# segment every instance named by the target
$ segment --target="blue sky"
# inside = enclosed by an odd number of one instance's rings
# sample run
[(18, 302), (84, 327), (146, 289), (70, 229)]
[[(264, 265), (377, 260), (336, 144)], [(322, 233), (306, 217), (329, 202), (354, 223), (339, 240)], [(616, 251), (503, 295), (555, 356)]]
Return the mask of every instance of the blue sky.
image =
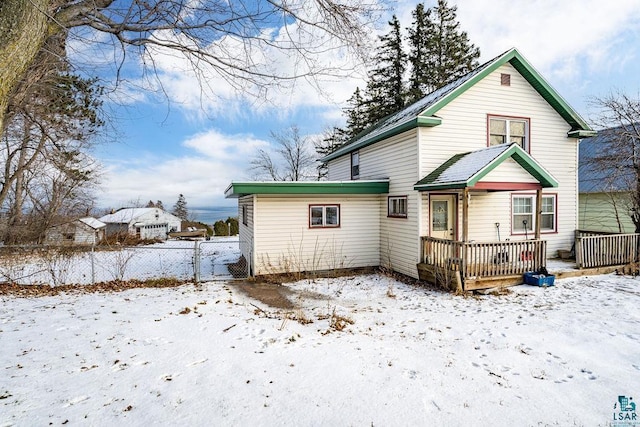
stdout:
[[(229, 182), (252, 179), (249, 162), (257, 149), (270, 147), (269, 131), (280, 131), (294, 124), (298, 126), (303, 134), (314, 135), (331, 125), (343, 125), (341, 110), (358, 85), (363, 86), (363, 80), (356, 77), (321, 81), (324, 94), (319, 94), (311, 85), (300, 81), (295, 88), (269, 91), (266, 102), (238, 95), (222, 81), (212, 78), (203, 97), (196, 78), (175, 68), (175, 57), (159, 55), (156, 59), (161, 75), (160, 79), (168, 98), (123, 86), (117, 95), (124, 105), (109, 105), (113, 118), (110, 136), (116, 141), (99, 145), (94, 154), (105, 168), (97, 203), (100, 208), (116, 208), (129, 205), (131, 201), (162, 200), (166, 207), (172, 206), (180, 193), (184, 194), (190, 207), (234, 206), (235, 200), (224, 200), (224, 191)], [(539, 0), (534, 2), (521, 0), (449, 0), (458, 6), (458, 20), (470, 39), (481, 51), (481, 63), (515, 46), (568, 102), (589, 122), (595, 113), (589, 102), (591, 98), (606, 95), (613, 91), (622, 91), (634, 98), (640, 98), (640, 3), (636, 0), (617, 0), (606, 2), (591, 0)], [(411, 13), (418, 1), (399, 1), (392, 5), (404, 28), (412, 23)], [(381, 32), (387, 32), (387, 25), (381, 25)], [(436, 0), (424, 2), (429, 8)], [(283, 57), (282, 67), (290, 66)]]

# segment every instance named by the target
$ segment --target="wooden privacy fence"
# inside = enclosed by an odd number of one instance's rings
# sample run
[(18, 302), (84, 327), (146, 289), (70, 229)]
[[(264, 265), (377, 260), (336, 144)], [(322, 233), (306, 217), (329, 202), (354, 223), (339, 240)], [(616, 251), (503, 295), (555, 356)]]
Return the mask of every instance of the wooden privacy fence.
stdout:
[(616, 234), (577, 230), (575, 242), (575, 248), (576, 264), (578, 268), (592, 268), (627, 264), (639, 261), (639, 254), (640, 234), (636, 233), (622, 234)]
[(546, 266), (546, 240), (532, 240), (493, 242), (469, 242), (453, 241), (425, 236), (421, 240), (421, 262), (427, 264), (446, 269), (456, 269), (460, 271), (462, 280), (474, 278), (521, 275), (530, 271), (536, 271)]

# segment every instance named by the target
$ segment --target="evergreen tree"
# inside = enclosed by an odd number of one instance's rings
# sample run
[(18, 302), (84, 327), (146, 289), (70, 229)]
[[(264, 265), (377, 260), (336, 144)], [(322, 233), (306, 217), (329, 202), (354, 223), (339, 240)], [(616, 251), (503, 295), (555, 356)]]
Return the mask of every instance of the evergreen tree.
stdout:
[(426, 59), (429, 48), (430, 36), (433, 31), (433, 23), (428, 17), (428, 11), (425, 10), (424, 4), (419, 3), (416, 8), (412, 13), (413, 19), (413, 27), (408, 28), (408, 38), (409, 46), (408, 61), (411, 67), (411, 71), (407, 96), (407, 102), (412, 103), (422, 98), (431, 91), (428, 78)]
[(149, 201), (146, 206), (148, 208), (152, 208), (156, 207), (156, 206), (152, 200), (149, 200)]
[(163, 204), (161, 200), (157, 200), (156, 204), (155, 202), (155, 207), (159, 209), (164, 210), (164, 208)]
[(183, 194), (180, 194), (178, 199), (173, 208), (173, 214), (179, 218), (184, 221), (186, 221), (188, 217), (188, 213), (187, 204), (186, 200)]
[[(349, 139), (345, 130), (336, 126), (334, 126), (326, 129), (321, 136), (314, 141), (315, 150), (319, 157), (322, 158), (332, 153)], [(318, 172), (318, 180), (326, 178), (328, 171), (327, 165), (325, 163), (321, 163), (317, 168)]]
[(344, 111), (346, 115), (347, 130), (343, 131), (345, 135), (346, 139), (353, 138), (368, 126), (366, 104), (359, 87), (357, 87), (353, 95), (348, 101), (348, 106)]
[[(478, 66), (479, 49), (469, 41), (467, 33), (461, 30), (456, 14), (457, 6), (448, 7), (447, 0), (438, 0), (438, 4), (427, 11), (422, 22), (418, 20), (418, 6), (416, 9), (413, 36), (417, 45), (410, 39), (412, 46), (411, 62), (412, 66), (412, 80), (414, 72), (416, 83), (422, 89), (423, 95), (440, 88), (466, 74)], [(424, 53), (418, 54), (414, 49), (425, 49)], [(426, 36), (420, 33), (426, 30)], [(425, 70), (426, 74), (418, 77)]]
[(400, 110), (405, 106), (404, 98), (405, 94), (403, 80), (405, 69), (406, 55), (403, 50), (401, 28), (400, 24), (395, 14), (389, 24), (391, 28), (389, 33), (379, 37), (380, 44), (376, 50), (377, 67), (371, 72), (370, 79), (367, 85), (365, 107), (366, 122), (363, 128), (373, 124), (390, 114)]

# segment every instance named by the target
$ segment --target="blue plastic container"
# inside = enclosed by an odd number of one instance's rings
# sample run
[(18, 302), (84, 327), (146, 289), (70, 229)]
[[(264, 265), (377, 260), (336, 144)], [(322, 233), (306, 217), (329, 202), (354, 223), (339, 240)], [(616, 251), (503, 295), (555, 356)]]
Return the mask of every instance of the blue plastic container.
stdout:
[(554, 286), (555, 275), (546, 275), (533, 272), (528, 272), (524, 274), (524, 282), (529, 285), (531, 285), (543, 287)]

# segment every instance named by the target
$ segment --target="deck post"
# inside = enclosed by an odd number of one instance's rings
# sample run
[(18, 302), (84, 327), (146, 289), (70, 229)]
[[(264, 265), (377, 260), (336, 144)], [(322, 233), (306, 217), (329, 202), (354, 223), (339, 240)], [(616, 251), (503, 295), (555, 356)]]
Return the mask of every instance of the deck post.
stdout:
[(541, 222), (542, 216), (542, 189), (541, 187), (536, 190), (536, 207), (535, 230), (535, 239), (538, 240), (540, 239)]
[(467, 187), (463, 188), (462, 200), (463, 198), (462, 209), (462, 241), (467, 243), (468, 239), (468, 213), (469, 195), (469, 191)]

